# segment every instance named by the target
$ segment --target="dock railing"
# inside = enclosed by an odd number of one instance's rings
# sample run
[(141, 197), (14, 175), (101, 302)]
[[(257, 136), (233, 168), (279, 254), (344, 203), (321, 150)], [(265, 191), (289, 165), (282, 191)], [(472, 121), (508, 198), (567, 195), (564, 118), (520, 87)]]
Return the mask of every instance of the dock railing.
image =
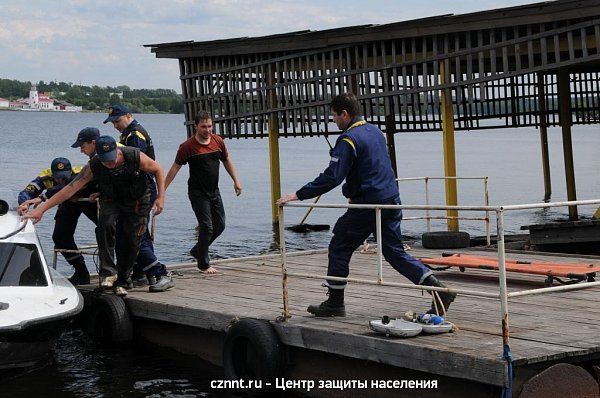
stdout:
[[(454, 206), (420, 205), (383, 205), (361, 204), (326, 204), (304, 203), (288, 203), (279, 207), (279, 226), (283, 303), (282, 321), (285, 321), (291, 317), (289, 306), (288, 287), (288, 277), (297, 277), (315, 279), (321, 279), (387, 286), (401, 287), (409, 289), (456, 293), (461, 295), (499, 299), (500, 305), (503, 346), (503, 355), (509, 368), (512, 369), (512, 354), (510, 353), (509, 338), (510, 333), (509, 322), (508, 299), (557, 292), (576, 290), (600, 286), (600, 281), (588, 282), (518, 291), (509, 293), (507, 289), (506, 260), (504, 233), (505, 212), (543, 208), (592, 205), (600, 205), (600, 199), (587, 200), (500, 206)], [(416, 210), (446, 210), (469, 211), (487, 211), (495, 213), (497, 228), (497, 251), (499, 271), (499, 293), (476, 290), (445, 288), (384, 281), (382, 273), (383, 263), (382, 246), (379, 241), (381, 234), (381, 219), (382, 211), (387, 209)], [(286, 257), (286, 252), (284, 220), (284, 210), (286, 206), (293, 207), (312, 207), (342, 209), (374, 209), (376, 221), (377, 260), (378, 274), (377, 280), (336, 277), (324, 275), (293, 272), (289, 272)]]
[[(441, 177), (403, 177), (395, 179), (397, 182), (424, 181), (425, 205), (430, 206), (429, 184), (430, 180), (443, 180), (444, 182), (448, 180), (454, 180), (458, 181), (465, 180), (481, 180), (483, 183), (484, 206), (489, 206), (489, 194), (488, 183), (489, 179), (487, 176), (479, 177), (472, 177), (445, 176)], [(402, 220), (415, 220), (424, 219), (426, 220), (427, 232), (431, 232), (431, 219), (443, 219), (447, 220), (451, 219), (466, 220), (482, 220), (485, 224), (486, 242), (487, 246), (491, 246), (489, 210), (485, 211), (485, 217), (447, 216), (431, 216), (430, 209), (425, 209), (425, 217), (420, 216), (406, 217)]]

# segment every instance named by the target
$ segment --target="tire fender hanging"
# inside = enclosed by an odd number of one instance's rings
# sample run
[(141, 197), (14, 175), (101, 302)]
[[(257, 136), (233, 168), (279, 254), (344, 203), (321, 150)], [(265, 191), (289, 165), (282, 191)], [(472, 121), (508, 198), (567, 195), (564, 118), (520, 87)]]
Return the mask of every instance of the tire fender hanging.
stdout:
[(250, 318), (244, 318), (232, 324), (227, 333), (223, 348), (223, 366), (226, 378), (232, 380), (243, 379), (247, 380), (252, 379), (256, 380), (271, 381), (283, 374), (285, 362), (284, 357), (284, 347), (273, 327), (268, 321)]
[(101, 293), (94, 296), (91, 301), (91, 306), (88, 311), (86, 323), (86, 332), (96, 339), (104, 343), (119, 344), (131, 341), (133, 337), (133, 328), (131, 318), (124, 300), (120, 297), (110, 294)]

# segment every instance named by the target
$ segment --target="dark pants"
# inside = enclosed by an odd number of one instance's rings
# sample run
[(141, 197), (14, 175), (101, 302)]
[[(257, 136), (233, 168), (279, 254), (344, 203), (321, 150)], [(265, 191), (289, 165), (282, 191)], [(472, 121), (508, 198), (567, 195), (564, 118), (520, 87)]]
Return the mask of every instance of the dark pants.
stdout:
[[(329, 256), (328, 276), (345, 277), (349, 276), (349, 261), (354, 251), (372, 234), (376, 233), (375, 209), (349, 209), (337, 222), (333, 230), (333, 236), (329, 246)], [(406, 253), (403, 247), (400, 224), (402, 217), (402, 210), (383, 210), (382, 215), (382, 239), (378, 241), (382, 246), (383, 256), (392, 266), (396, 270), (415, 284), (421, 284), (426, 277), (433, 273), (423, 263)], [(347, 283), (340, 281), (327, 281), (328, 286), (335, 289), (343, 289)], [(396, 200), (385, 204), (397, 204)]]
[[(77, 250), (78, 249), (74, 239), (74, 235), (80, 215), (83, 214), (96, 225), (98, 223), (96, 202), (75, 202), (67, 201), (60, 204), (54, 217), (55, 223), (52, 237), (55, 249)], [(85, 261), (83, 256), (78, 253), (62, 253), (66, 261), (72, 266), (76, 268), (81, 267), (85, 267)]]
[[(168, 274), (166, 268), (163, 264), (159, 262), (154, 252), (153, 242), (150, 236), (149, 228), (147, 223), (145, 232), (141, 239), (139, 252), (135, 261), (133, 272), (135, 274), (144, 274), (148, 276), (159, 276)], [(156, 184), (149, 184), (150, 192), (150, 203), (147, 218), (149, 221), (149, 213), (153, 204), (157, 196)], [(120, 223), (118, 221), (116, 233), (118, 243), (121, 241), (122, 233), (122, 228)]]
[(199, 227), (198, 240), (197, 244), (192, 248), (190, 252), (198, 261), (198, 267), (203, 270), (209, 268), (210, 262), (208, 252), (209, 247), (212, 242), (221, 235), (225, 227), (225, 213), (222, 200), (218, 189), (214, 195), (208, 195), (199, 191), (189, 191), (188, 194), (192, 207), (197, 219)]
[[(150, 202), (150, 195), (148, 191), (141, 199), (126, 203), (119, 203), (108, 200), (100, 200), (99, 223), (96, 232), (100, 263), (100, 276), (104, 277), (118, 274), (117, 285), (126, 285), (130, 277), (134, 263), (139, 251), (141, 239), (146, 228)], [(118, 221), (121, 226), (121, 234), (119, 243), (116, 247), (116, 265), (115, 261), (116, 227)]]

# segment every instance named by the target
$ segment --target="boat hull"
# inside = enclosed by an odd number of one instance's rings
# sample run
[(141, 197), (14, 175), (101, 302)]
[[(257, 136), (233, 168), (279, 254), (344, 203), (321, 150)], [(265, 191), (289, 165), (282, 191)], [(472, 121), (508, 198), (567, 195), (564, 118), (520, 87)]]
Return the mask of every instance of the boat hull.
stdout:
[(71, 319), (62, 319), (50, 320), (30, 326), (17, 332), (13, 331), (7, 332), (0, 331), (0, 372), (16, 370), (31, 367), (38, 366), (48, 361), (51, 357), (51, 352), (56, 340), (60, 335), (70, 324)]

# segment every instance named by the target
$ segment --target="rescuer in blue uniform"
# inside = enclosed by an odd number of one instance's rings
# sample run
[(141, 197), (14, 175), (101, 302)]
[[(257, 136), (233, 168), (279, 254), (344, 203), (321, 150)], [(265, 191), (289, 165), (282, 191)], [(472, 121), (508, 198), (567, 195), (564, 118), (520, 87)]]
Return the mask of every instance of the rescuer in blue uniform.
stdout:
[[(360, 105), (354, 94), (344, 93), (334, 98), (330, 105), (334, 122), (343, 132), (338, 138), (335, 146), (330, 152), (331, 157), (329, 165), (315, 180), (307, 184), (296, 192), (285, 195), (277, 201), (278, 206), (290, 201), (309, 199), (328, 192), (346, 180), (342, 188), (343, 195), (348, 198), (350, 204), (379, 204), (396, 205), (400, 204), (399, 193), (383, 133), (375, 126), (367, 123), (361, 118)], [(368, 236), (375, 233), (375, 209), (349, 209), (337, 222), (333, 230), (333, 236), (329, 245), (328, 276), (347, 277), (349, 273), (349, 262), (353, 253), (364, 241)], [(393, 268), (417, 285), (445, 287), (423, 263), (406, 253), (403, 247), (400, 225), (402, 214), (401, 210), (383, 210), (382, 215), (382, 236), (381, 240), (383, 255)], [(325, 284), (328, 288), (328, 299), (318, 305), (309, 305), (308, 312), (318, 316), (345, 316), (344, 293), (346, 282), (329, 280)], [(438, 292), (444, 307), (447, 308), (457, 295), (452, 293)], [(430, 312), (436, 311), (433, 304)]]
[[(136, 266), (134, 267), (133, 278), (134, 284), (142, 285), (146, 279), (149, 286), (149, 290), (153, 292), (159, 292), (164, 291), (173, 287), (174, 283), (165, 266), (157, 258), (154, 252), (153, 242), (147, 227), (141, 241), (139, 254), (136, 259)], [(116, 130), (121, 133), (119, 143), (125, 146), (134, 147), (138, 148), (150, 158), (155, 160), (155, 156), (154, 147), (151, 138), (145, 128), (134, 119), (126, 106), (117, 104), (109, 108), (109, 114), (104, 123), (111, 122)], [(146, 177), (151, 196), (149, 201), (153, 204), (157, 196), (157, 190), (154, 176), (146, 173)], [(120, 234), (120, 228), (117, 227), (118, 241)]]
[[(59, 206), (55, 215), (55, 224), (52, 237), (55, 248), (71, 250), (78, 250), (74, 239), (74, 235), (80, 215), (83, 214), (95, 224), (97, 224), (97, 206), (95, 201), (86, 200), (94, 191), (93, 184), (80, 191), (76, 197), (64, 202)], [(21, 191), (18, 196), (19, 209), (22, 213), (31, 205), (38, 205), (50, 198), (78, 175), (81, 170), (81, 166), (72, 167), (70, 161), (65, 158), (57, 158), (52, 161), (50, 168), (44, 170)], [(84, 257), (80, 253), (66, 252), (61, 252), (67, 262), (75, 268), (75, 273), (69, 279), (74, 285), (89, 284), (90, 278)]]
[[(157, 181), (158, 195), (154, 204), (155, 215), (160, 214), (164, 207), (164, 173), (160, 165), (136, 148), (126, 147), (118, 147), (116, 141), (111, 136), (101, 136), (96, 141), (96, 154), (73, 180), (46, 202), (22, 217), (33, 220), (34, 224), (41, 220), (45, 212), (69, 199), (90, 182), (95, 181), (100, 191), (98, 227), (96, 233), (100, 263), (100, 288), (113, 288), (116, 295), (126, 295), (134, 262), (139, 250), (140, 241), (147, 224), (149, 209), (152, 205), (146, 179), (143, 172), (155, 174)], [(117, 220), (121, 222), (123, 234), (122, 240), (116, 245), (115, 234)]]

